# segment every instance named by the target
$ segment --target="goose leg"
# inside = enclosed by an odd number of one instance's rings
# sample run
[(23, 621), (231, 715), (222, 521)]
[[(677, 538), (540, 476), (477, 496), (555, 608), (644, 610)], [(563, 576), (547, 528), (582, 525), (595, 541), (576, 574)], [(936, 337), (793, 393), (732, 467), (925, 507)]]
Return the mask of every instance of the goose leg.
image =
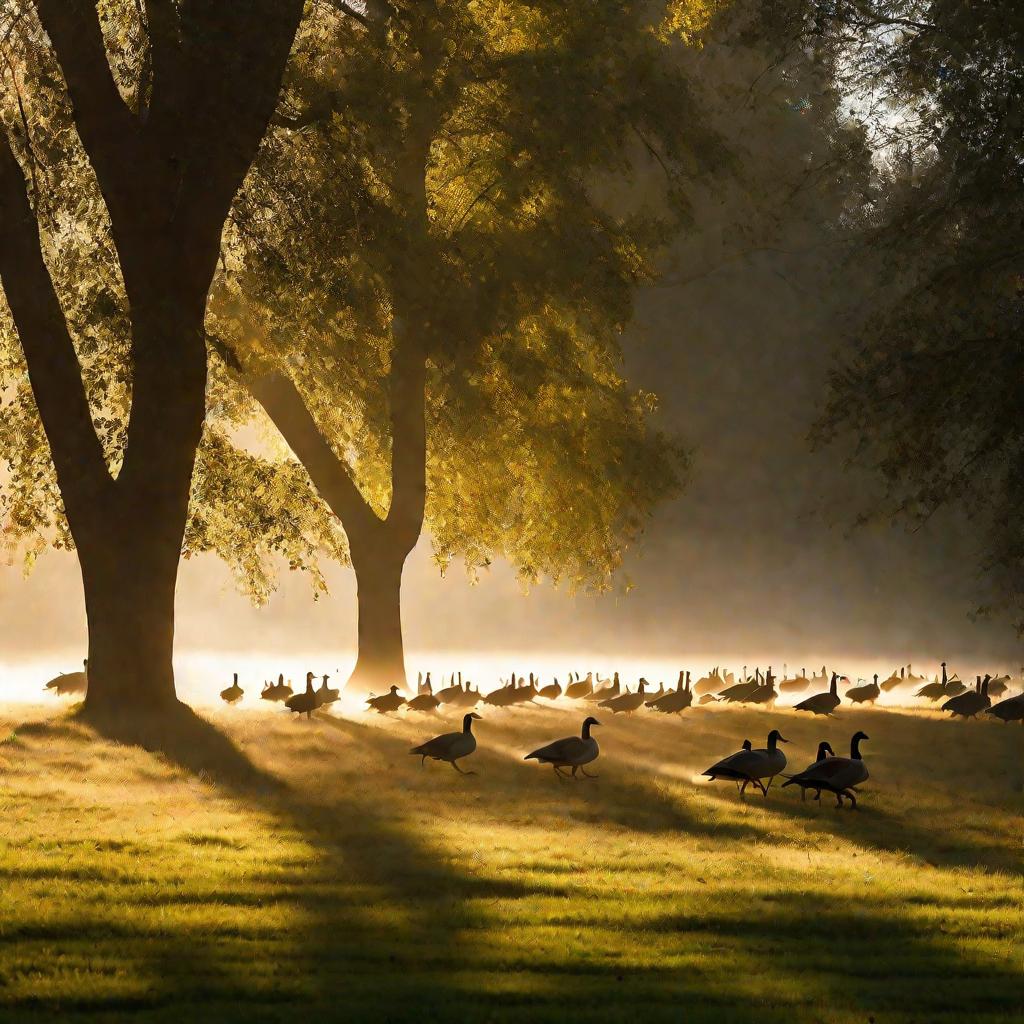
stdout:
[(560, 778), (565, 779), (569, 778), (560, 769), (558, 765), (553, 766), (555, 772)]
[(856, 797), (850, 788), (843, 791), (845, 796), (847, 796), (851, 803), (850, 810), (854, 810), (857, 809), (857, 804)]
[(421, 757), (421, 768), (425, 767), (426, 754)]
[(582, 774), (588, 778), (593, 779), (597, 779), (599, 776), (595, 774), (591, 774), (586, 772), (585, 768), (580, 767)]
[(455, 760), (450, 762), (455, 770), (464, 775), (475, 775), (478, 774), (474, 771), (465, 771), (459, 767)]
[(836, 809), (840, 809), (842, 806), (842, 795), (839, 793), (836, 794), (837, 800), (835, 807)]
[(579, 781), (577, 774), (578, 766), (574, 765), (571, 772), (572, 777), (578, 781)]
[(746, 788), (749, 783), (749, 780), (745, 780), (739, 787), (739, 795), (743, 796)]
[(761, 790), (764, 797), (766, 797), (767, 793), (767, 789), (764, 785), (760, 780), (753, 780), (755, 784), (759, 786)]

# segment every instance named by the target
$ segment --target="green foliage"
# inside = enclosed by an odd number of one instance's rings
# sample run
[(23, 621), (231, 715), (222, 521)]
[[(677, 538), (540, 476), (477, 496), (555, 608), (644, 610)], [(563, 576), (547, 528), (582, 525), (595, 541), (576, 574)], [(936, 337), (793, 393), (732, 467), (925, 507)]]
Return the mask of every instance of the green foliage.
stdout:
[(851, 60), (851, 86), (871, 86), (886, 99), (886, 113), (873, 123), (881, 161), (876, 201), (865, 210), (863, 231), (885, 282), (852, 350), (833, 375), (829, 405), (816, 433), (819, 440), (856, 437), (854, 459), (876, 468), (888, 489), (880, 512), (905, 516), (916, 526), (947, 505), (967, 511), (979, 540), (979, 561), (992, 586), (992, 603), (1008, 607), (1024, 626), (1024, 438), (1017, 425), (1023, 395), (1021, 346), (1024, 339), (1024, 264), (1024, 13), (1015, 5), (991, 2), (967, 4), (936, 0), (928, 3), (846, 4), (845, 14), (860, 35)]
[(686, 216), (686, 186), (722, 159), (722, 148), (694, 104), (675, 32), (691, 33), (707, 18), (707, 6), (577, 2), (530, 4), (450, 2), (403, 5), (365, 21), (342, 13), (309, 22), (296, 45), (277, 129), (269, 135), (235, 211), (227, 241), (227, 268), (214, 304), (211, 325), (251, 365), (278, 365), (290, 374), (374, 511), (382, 515), (390, 503), (391, 426), (388, 382), (395, 320), (409, 324), (428, 361), (428, 492), (426, 521), (440, 566), (462, 557), (471, 572), (498, 556), (507, 558), (527, 581), (543, 576), (604, 588), (656, 503), (675, 489), (686, 455), (649, 426), (655, 398), (631, 390), (622, 373), (621, 332), (631, 320), (636, 289), (655, 277), (655, 259)]
[[(123, 454), (131, 408), (130, 331), (127, 303), (104, 201), (76, 132), (60, 70), (30, 10), (13, 18), (3, 42), (5, 60), (0, 112), (27, 171), (47, 263), (73, 338), (94, 424), (112, 474), (116, 476)], [(308, 494), (294, 460), (260, 458), (233, 447), (225, 438), (247, 409), (216, 374), (208, 385), (209, 420), (193, 482), (193, 501), (183, 554), (214, 551), (228, 562), (240, 587), (256, 601), (265, 600), (281, 557), (293, 569), (308, 570), (315, 592), (324, 589), (318, 564), (319, 552), (345, 560), (344, 540), (334, 522)], [(5, 467), (0, 503), (7, 557), (21, 559), (28, 570), (45, 547), (73, 548), (46, 439), (36, 408), (21, 347), (4, 300), (0, 304), (0, 455)], [(148, 45), (132, 4), (100, 4), (110, 63), (126, 101), (135, 107)]]

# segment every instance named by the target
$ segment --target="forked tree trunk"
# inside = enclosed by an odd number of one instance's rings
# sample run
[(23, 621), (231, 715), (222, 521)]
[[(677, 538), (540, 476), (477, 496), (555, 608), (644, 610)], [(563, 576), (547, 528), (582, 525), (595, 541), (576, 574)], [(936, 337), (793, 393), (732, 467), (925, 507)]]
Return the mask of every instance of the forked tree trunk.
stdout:
[(352, 560), (357, 582), (358, 648), (357, 661), (345, 689), (358, 694), (384, 691), (393, 684), (405, 690), (406, 682), (401, 613), (401, 587), (405, 553), (400, 551), (378, 550), (375, 546), (358, 553), (352, 548)]

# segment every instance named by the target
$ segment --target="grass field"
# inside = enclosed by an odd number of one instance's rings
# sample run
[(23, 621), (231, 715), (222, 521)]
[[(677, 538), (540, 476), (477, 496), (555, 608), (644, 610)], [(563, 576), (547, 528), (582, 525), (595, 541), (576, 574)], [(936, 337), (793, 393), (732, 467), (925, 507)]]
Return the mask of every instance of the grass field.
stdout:
[[(1022, 1020), (1024, 993), (1024, 729), (992, 722), (949, 722), (931, 714), (866, 709), (815, 722), (790, 713), (699, 707), (680, 719), (603, 717), (598, 781), (564, 782), (521, 756), (536, 744), (578, 730), (580, 710), (483, 709), (474, 778), (408, 756), (407, 748), (455, 720), (319, 717), (308, 723), (279, 712), (216, 710), (136, 735), (108, 728), (100, 735), (68, 711), (8, 705), (0, 717), (0, 1021), (99, 1021), (566, 1020), (572, 1013), (591, 1021), (936, 1022)], [(853, 729), (864, 728), (871, 775), (857, 813), (801, 803), (793, 789), (740, 800), (732, 785), (697, 782), (700, 770), (750, 736), (758, 746), (774, 724), (788, 737), (791, 766), (806, 764), (821, 737), (844, 753)]]

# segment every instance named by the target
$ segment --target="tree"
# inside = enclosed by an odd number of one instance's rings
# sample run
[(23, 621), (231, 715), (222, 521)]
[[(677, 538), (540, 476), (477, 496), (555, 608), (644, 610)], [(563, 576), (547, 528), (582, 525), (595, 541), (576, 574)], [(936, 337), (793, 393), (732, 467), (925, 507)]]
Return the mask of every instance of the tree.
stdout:
[(967, 514), (979, 539), (979, 563), (990, 588), (990, 603), (1012, 608), (1019, 625), (1024, 625), (1024, 446), (1017, 424), (1023, 394), (1021, 350), (1024, 320), (1024, 12), (1005, 2), (893, 2), (836, 4), (822, 23), (831, 30), (839, 23), (849, 46), (850, 89), (875, 100), (861, 114), (873, 131), (881, 169), (873, 202), (861, 212), (862, 250), (881, 267), (877, 307), (861, 323), (854, 346), (833, 373), (828, 405), (815, 433), (819, 443), (853, 440), (852, 460), (877, 469), (886, 495), (865, 514), (899, 515), (917, 528), (946, 506)]
[[(701, 124), (680, 66), (680, 30), (690, 31), (707, 16), (707, 6), (579, 2), (526, 5), (462, 3), (368, 4), (365, 13), (340, 4), (335, 22), (297, 51), (276, 123), (233, 214), (225, 274), (209, 326), (223, 353), (305, 466), (317, 490), (345, 526), (359, 593), (359, 658), (350, 687), (405, 681), (399, 600), (402, 568), (426, 521), (441, 569), (460, 556), (472, 570), (505, 556), (527, 582), (547, 575), (575, 586), (605, 587), (656, 502), (675, 488), (683, 452), (648, 426), (654, 398), (630, 390), (621, 372), (621, 332), (630, 319), (635, 289), (655, 275), (654, 259), (681, 217), (684, 177), (722, 162), (722, 146)], [(628, 186), (637, 169), (654, 166), (661, 178), (641, 197)]]
[[(63, 509), (80, 561), (89, 623), (90, 709), (166, 707), (176, 700), (172, 665), (174, 594), (194, 468), (206, 411), (207, 362), (204, 317), (225, 218), (273, 113), (285, 63), (302, 11), (301, 0), (257, 0), (244, 6), (197, 0), (186, 5), (148, 0), (137, 19), (114, 5), (74, 0), (38, 0), (32, 5), (5, 4), (9, 32), (20, 42), (24, 66), (9, 65), (21, 119), (0, 132), (0, 278), (20, 344), (31, 390), (48, 443)], [(130, 412), (117, 465), (104, 449), (102, 409), (95, 420), (79, 357), (46, 257), (62, 226), (47, 223), (46, 197), (33, 187), (32, 172), (48, 154), (35, 151), (25, 106), (41, 122), (68, 120), (95, 176), (117, 263), (94, 268), (95, 276), (119, 283), (126, 299)]]

